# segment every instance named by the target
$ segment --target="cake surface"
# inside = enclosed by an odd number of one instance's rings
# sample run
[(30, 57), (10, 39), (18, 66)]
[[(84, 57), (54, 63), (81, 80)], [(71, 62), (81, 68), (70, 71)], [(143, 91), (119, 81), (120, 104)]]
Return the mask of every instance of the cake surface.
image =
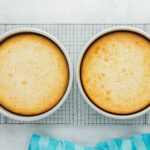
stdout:
[(68, 85), (69, 75), (68, 65), (65, 57), (59, 47), (50, 40), (44, 37), (37, 34), (27, 33), (25, 34), (20, 34), (10, 37), (0, 44), (0, 104), (5, 108), (15, 113), (23, 115), (35, 115), (40, 114), (49, 110), (53, 107), (60, 101), (64, 94)]
[(82, 85), (87, 95), (93, 103), (104, 110), (112, 113), (121, 114), (126, 114), (133, 113), (140, 110), (144, 108), (150, 104), (150, 41), (139, 35), (131, 32), (125, 32), (115, 32), (107, 34), (100, 38), (95, 41), (88, 49), (86, 53), (83, 58), (81, 66), (81, 79)]

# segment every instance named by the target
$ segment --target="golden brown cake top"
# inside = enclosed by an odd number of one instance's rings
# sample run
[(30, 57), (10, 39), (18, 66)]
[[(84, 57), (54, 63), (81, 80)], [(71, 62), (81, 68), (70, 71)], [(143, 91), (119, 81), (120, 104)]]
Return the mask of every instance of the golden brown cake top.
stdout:
[(66, 90), (68, 83), (69, 76), (68, 65), (65, 57), (59, 47), (50, 40), (40, 35), (27, 33), (28, 34), (19, 34), (11, 37), (0, 44), (0, 101), (1, 105), (12, 112), (24, 115), (34, 115), (42, 113), (48, 110), (56, 105), (60, 100), (63, 96)]
[(135, 112), (142, 109), (150, 104), (150, 41), (139, 35), (131, 32), (113, 32), (115, 33), (110, 33), (102, 37), (97, 40), (90, 46), (85, 55), (81, 67), (81, 78), (84, 90), (88, 96), (96, 105), (105, 110), (113, 113), (122, 114), (126, 114)]

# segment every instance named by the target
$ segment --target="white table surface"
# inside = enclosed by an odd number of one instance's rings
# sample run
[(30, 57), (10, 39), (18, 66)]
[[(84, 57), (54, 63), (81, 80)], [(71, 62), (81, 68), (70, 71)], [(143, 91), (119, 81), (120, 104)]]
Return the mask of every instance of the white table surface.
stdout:
[[(0, 23), (150, 23), (150, 0), (87, 0), (30, 0), (0, 0)], [(43, 126), (39, 125), (0, 125), (0, 150), (27, 150), (28, 145), (32, 134), (35, 133), (42, 135), (49, 136), (60, 139), (69, 140), (75, 142), (79, 144), (90, 145), (96, 144), (98, 142), (112, 138), (126, 138), (135, 134), (146, 133), (150, 133), (150, 127), (134, 126), (109, 126), (93, 127), (95, 126), (81, 127), (51, 127), (48, 125)]]
[(0, 0), (0, 23), (50, 23), (54, 22), (59, 23), (57, 22), (71, 23), (69, 22), (80, 23), (90, 23), (99, 22), (104, 23), (108, 22), (113, 23), (128, 23), (126, 22), (133, 23), (140, 23), (144, 22), (146, 23), (150, 22), (150, 1), (148, 0)]

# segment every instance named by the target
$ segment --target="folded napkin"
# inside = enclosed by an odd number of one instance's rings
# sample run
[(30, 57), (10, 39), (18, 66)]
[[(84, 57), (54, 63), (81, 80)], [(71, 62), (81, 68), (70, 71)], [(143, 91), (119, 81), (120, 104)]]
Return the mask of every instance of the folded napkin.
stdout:
[(36, 135), (32, 135), (31, 141), (29, 146), (28, 150), (150, 150), (150, 134), (142, 134), (140, 135), (133, 136), (129, 139), (113, 139), (103, 142), (99, 143), (95, 146), (91, 147), (82, 146), (74, 143), (73, 142), (57, 140), (55, 139), (42, 136)]

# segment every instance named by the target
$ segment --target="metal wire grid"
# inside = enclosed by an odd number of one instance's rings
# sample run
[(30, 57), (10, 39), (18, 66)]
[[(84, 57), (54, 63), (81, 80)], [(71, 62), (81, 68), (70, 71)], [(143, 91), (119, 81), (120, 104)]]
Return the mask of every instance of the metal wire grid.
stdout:
[(115, 26), (123, 25), (135, 27), (139, 28), (150, 33), (150, 24), (16, 24), (18, 25), (10, 24), (1, 24), (0, 27), (0, 34), (1, 34), (7, 31), (15, 28), (28, 27), (33, 27), (41, 29), (55, 36), (64, 46), (68, 51), (71, 57), (74, 69), (73, 68), (74, 77), (72, 89), (69, 96), (66, 101), (59, 110), (58, 110), (53, 114), (48, 117), (41, 120), (29, 122), (18, 121), (12, 120), (2, 115), (0, 115), (0, 124), (39, 124), (62, 125), (114, 125), (150, 125), (150, 113), (148, 113), (140, 117), (134, 119), (126, 120), (119, 120), (108, 118), (104, 116), (99, 114), (90, 108), (86, 103), (80, 94), (77, 84), (76, 79), (76, 66), (78, 58), (79, 55), (82, 49), (85, 44), (92, 36), (101, 31), (107, 28)]

